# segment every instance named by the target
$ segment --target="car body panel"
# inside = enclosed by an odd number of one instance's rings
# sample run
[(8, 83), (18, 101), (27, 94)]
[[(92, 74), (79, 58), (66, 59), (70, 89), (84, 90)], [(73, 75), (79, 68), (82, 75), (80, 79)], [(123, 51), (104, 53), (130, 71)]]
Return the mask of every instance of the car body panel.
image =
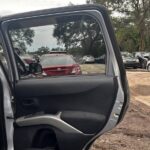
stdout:
[(150, 59), (148, 62), (147, 60), (147, 64), (146, 67), (149, 72), (150, 72)]
[(63, 66), (58, 66), (46, 67), (42, 68), (44, 72), (45, 73), (47, 73), (45, 74), (49, 76), (64, 75), (74, 75), (72, 74), (76, 75), (81, 74), (81, 70), (79, 65), (75, 64), (73, 65), (63, 65), (65, 66), (61, 65)]
[(126, 68), (131, 68), (129, 67), (138, 68), (139, 66), (139, 59), (135, 57), (130, 53), (126, 52), (122, 52), (121, 55), (122, 53), (123, 62)]
[(44, 75), (50, 76), (71, 75), (77, 75), (81, 74), (81, 70), (80, 66), (76, 63), (71, 55), (64, 54), (60, 54), (60, 51), (59, 54), (55, 52), (55, 54), (47, 54), (43, 56), (41, 56), (41, 58), (40, 62), (42, 66), (43, 72), (46, 74)]
[(150, 54), (147, 52), (135, 52), (132, 54), (136, 57), (135, 58), (139, 59), (139, 68), (147, 69), (146, 68), (147, 62), (150, 57)]
[(85, 56), (84, 55), (82, 59), (83, 63), (94, 63), (95, 62), (95, 58), (93, 56), (89, 55)]

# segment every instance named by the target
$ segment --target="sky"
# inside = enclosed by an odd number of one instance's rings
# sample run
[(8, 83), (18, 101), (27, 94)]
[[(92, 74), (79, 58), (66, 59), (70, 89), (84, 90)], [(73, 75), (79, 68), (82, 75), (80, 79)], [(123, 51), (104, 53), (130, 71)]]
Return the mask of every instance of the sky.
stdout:
[(34, 30), (34, 35), (35, 33), (33, 40), (33, 42), (31, 46), (27, 46), (27, 50), (30, 52), (37, 51), (38, 49), (39, 48), (45, 46), (43, 47), (47, 47), (51, 50), (53, 48), (64, 48), (63, 44), (59, 44), (58, 46), (57, 40), (53, 35), (54, 29), (54, 25), (45, 25), (47, 26), (42, 26), (30, 28), (33, 30)]
[(85, 4), (86, 0), (0, 0), (0, 16), (1, 16), (14, 13), (30, 11), (35, 10), (39, 10), (41, 9), (52, 8), (66, 6), (70, 3), (77, 5), (78, 4)]
[[(85, 4), (86, 2), (86, 0), (0, 0), (0, 16), (4, 16), (7, 15), (12, 14), (29, 11), (45, 9), (52, 8), (67, 6), (71, 3), (72, 4), (76, 5)], [(38, 49), (39, 47), (44, 46), (48, 46), (49, 48), (53, 48), (57, 47), (57, 41), (53, 36), (52, 38), (53, 32), (52, 34), (53, 29), (50, 28), (49, 26), (46, 32), (40, 32), (39, 30), (35, 31), (35, 36), (33, 39), (32, 47), (28, 46), (28, 50), (30, 51), (34, 51)], [(49, 40), (50, 37), (51, 40)], [(48, 36), (49, 38), (47, 38)], [(41, 40), (42, 38), (42, 42)], [(49, 30), (48, 29), (49, 28)]]

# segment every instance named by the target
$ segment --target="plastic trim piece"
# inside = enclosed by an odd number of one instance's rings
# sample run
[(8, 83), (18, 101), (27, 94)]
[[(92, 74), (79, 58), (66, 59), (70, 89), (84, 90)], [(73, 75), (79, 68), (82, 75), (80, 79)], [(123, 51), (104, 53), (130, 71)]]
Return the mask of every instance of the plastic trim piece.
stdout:
[(16, 119), (16, 124), (21, 127), (25, 126), (40, 125), (48, 125), (53, 126), (53, 127), (58, 129), (66, 133), (73, 133), (80, 134), (84, 134), (84, 133), (73, 127), (61, 119), (61, 112), (57, 113), (59, 114), (54, 115), (50, 115), (46, 114), (42, 115), (38, 115), (19, 117), (21, 118)]

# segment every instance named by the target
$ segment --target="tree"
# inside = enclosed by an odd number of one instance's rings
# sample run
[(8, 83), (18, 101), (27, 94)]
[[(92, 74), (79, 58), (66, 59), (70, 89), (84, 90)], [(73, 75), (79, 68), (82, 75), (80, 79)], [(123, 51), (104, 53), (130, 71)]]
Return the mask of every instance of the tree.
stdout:
[[(128, 25), (130, 25), (134, 26), (134, 28), (136, 28), (138, 36), (137, 35), (138, 46), (136, 46), (137, 50), (142, 51), (147, 50), (145, 49), (150, 49), (150, 30), (149, 32), (150, 24), (150, 0), (91, 0), (92, 3), (100, 3), (104, 5), (108, 8), (111, 14), (113, 14), (113, 12), (117, 12), (123, 15), (122, 20), (123, 23), (121, 24), (124, 25), (119, 27), (119, 28), (126, 27), (126, 24), (128, 29)], [(120, 19), (119, 17), (115, 17), (117, 18), (114, 20)], [(127, 26), (126, 22), (128, 22), (128, 24)]]
[(49, 48), (47, 47), (41, 46), (43, 47), (38, 48), (37, 52), (36, 53), (36, 54), (41, 55), (49, 53)]
[[(58, 44), (64, 44), (67, 51), (73, 54), (74, 52), (79, 53), (80, 51), (82, 55), (87, 55), (91, 54), (94, 56), (100, 55), (100, 53), (103, 53), (105, 49), (103, 38), (98, 24), (95, 20), (90, 17), (84, 16), (82, 17), (69, 22), (60, 22), (59, 24), (55, 25), (54, 35), (53, 36), (57, 38)], [(64, 20), (66, 20), (65, 17)], [(101, 49), (101, 50), (98, 49), (102, 48)]]
[(116, 31), (116, 35), (118, 40), (118, 44), (119, 44), (121, 50), (123, 51), (127, 51), (132, 52), (137, 50), (139, 45), (139, 41), (136, 39), (138, 39), (138, 35), (137, 28), (133, 27), (135, 26), (130, 26), (128, 27), (124, 27), (120, 28)]
[(33, 43), (34, 32), (35, 31), (29, 28), (25, 29), (20, 29), (10, 30), (11, 39), (12, 41), (13, 47), (19, 49), (21, 53), (22, 53), (26, 52), (27, 46), (31, 46), (32, 42)]

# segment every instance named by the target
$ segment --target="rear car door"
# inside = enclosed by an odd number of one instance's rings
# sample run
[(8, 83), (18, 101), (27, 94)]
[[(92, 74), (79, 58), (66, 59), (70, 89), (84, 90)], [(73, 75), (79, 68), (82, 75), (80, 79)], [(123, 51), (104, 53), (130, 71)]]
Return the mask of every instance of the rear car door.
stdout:
[[(15, 150), (26, 149), (40, 149), (73, 150), (88, 149), (93, 141), (99, 136), (115, 127), (123, 117), (128, 105), (128, 89), (125, 71), (123, 65), (121, 56), (117, 45), (112, 27), (106, 9), (98, 5), (84, 5), (82, 6), (74, 6), (33, 12), (9, 16), (2, 19), (1, 27), (3, 37), (7, 46), (7, 53), (9, 57), (11, 72), (14, 85), (15, 108), (15, 123), (14, 140)], [(30, 63), (24, 62), (27, 55), (32, 57), (33, 63), (40, 64), (43, 70), (39, 73), (30, 72)], [(83, 61), (84, 56), (87, 56), (86, 61)]]

